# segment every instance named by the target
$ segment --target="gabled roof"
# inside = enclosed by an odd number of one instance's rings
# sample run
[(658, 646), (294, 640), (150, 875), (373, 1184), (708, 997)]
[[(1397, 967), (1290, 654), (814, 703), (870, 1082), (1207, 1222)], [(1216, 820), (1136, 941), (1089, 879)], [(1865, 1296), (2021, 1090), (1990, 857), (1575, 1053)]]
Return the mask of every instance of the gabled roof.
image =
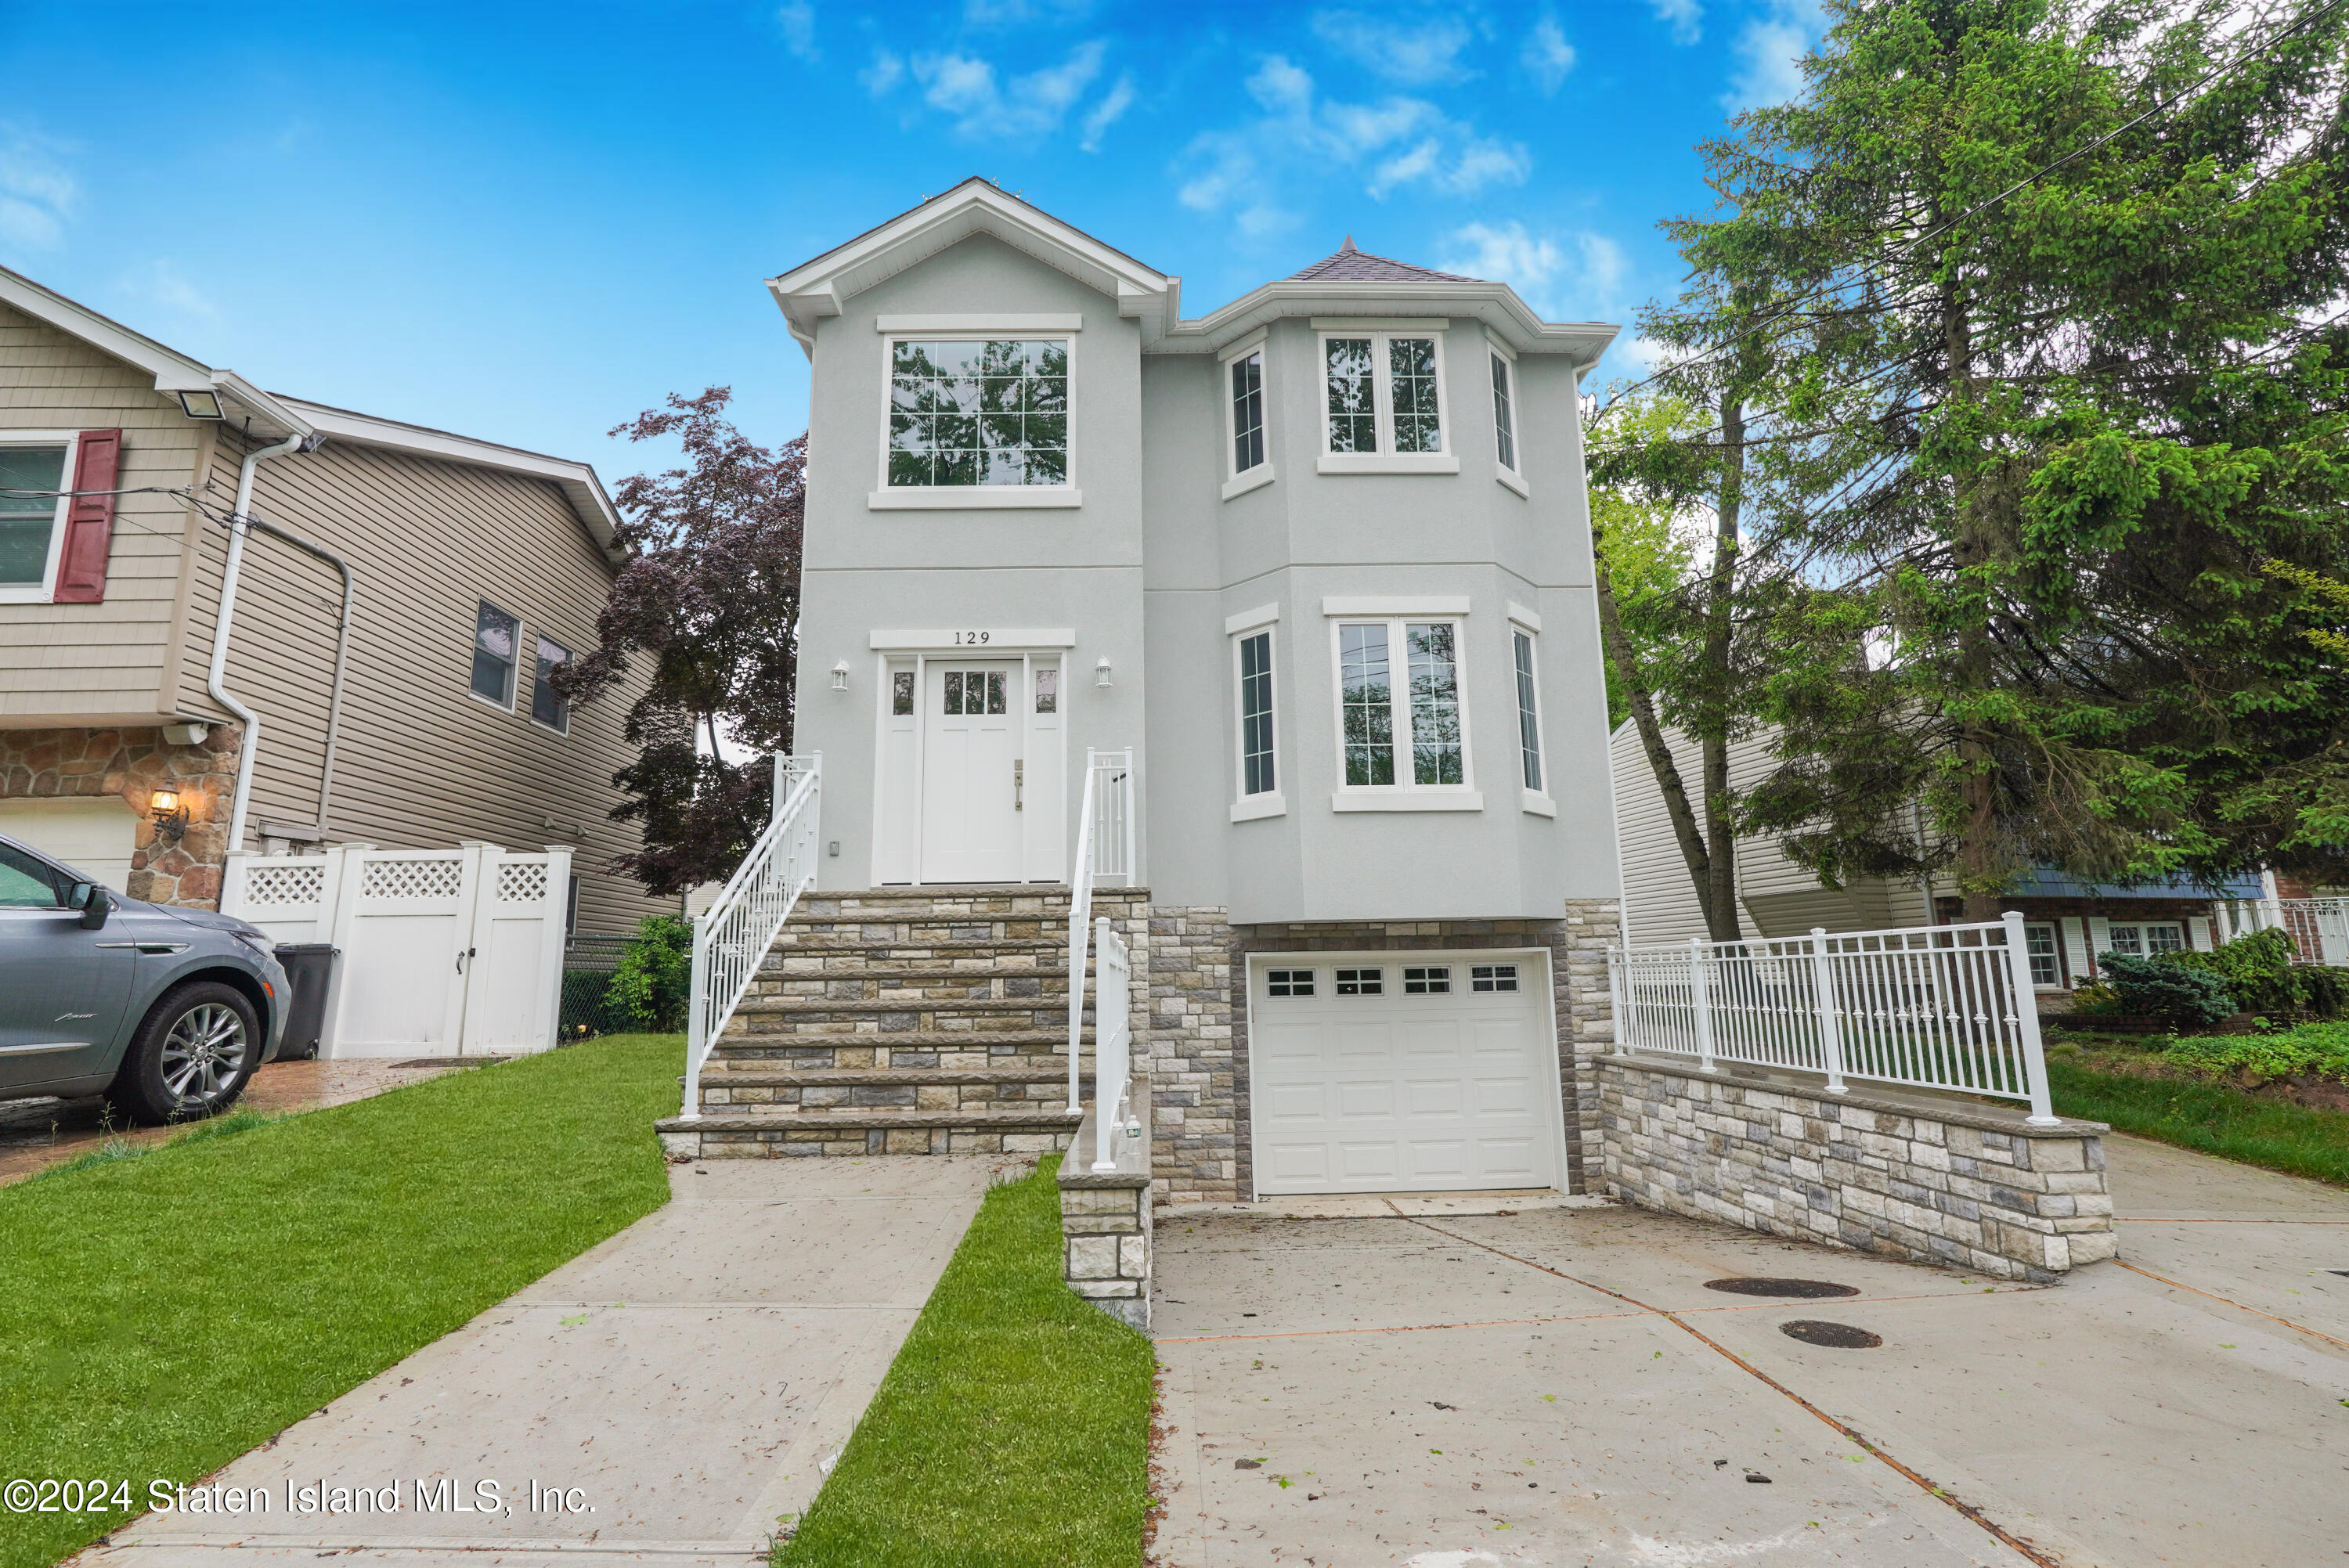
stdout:
[(1162, 337), (1178, 316), (1179, 283), (976, 176), (766, 284), (796, 337), (812, 355), (817, 320), (842, 314), (847, 299), (975, 234), (987, 233), (1117, 300), (1121, 315), (1140, 320), (1145, 346)]
[(1267, 284), (1202, 318), (1180, 318), (1180, 278), (1156, 271), (977, 176), (767, 283), (794, 336), (812, 356), (818, 321), (841, 315), (854, 296), (978, 232), (991, 235), (1117, 300), (1120, 315), (1137, 319), (1145, 353), (1215, 352), (1275, 319), (1298, 316), (1475, 319), (1516, 352), (1568, 354), (1583, 369), (1593, 364), (1619, 330), (1612, 325), (1545, 323), (1506, 284), (1468, 279), (1360, 252), (1349, 238), (1339, 252), (1287, 279)]
[(1350, 234), (1338, 252), (1291, 275), (1290, 282), (1325, 281), (1330, 282), (1406, 283), (1413, 282), (1481, 282), (1358, 251)]
[(207, 366), (5, 267), (0, 267), (0, 301), (153, 377), (155, 391), (169, 396), (183, 391), (214, 391), (241, 430), (274, 441), (291, 436), (316, 436), (528, 475), (557, 483), (590, 534), (608, 552), (616, 548), (619, 516), (592, 466), (391, 420), (383, 419), (262, 390), (232, 370)]

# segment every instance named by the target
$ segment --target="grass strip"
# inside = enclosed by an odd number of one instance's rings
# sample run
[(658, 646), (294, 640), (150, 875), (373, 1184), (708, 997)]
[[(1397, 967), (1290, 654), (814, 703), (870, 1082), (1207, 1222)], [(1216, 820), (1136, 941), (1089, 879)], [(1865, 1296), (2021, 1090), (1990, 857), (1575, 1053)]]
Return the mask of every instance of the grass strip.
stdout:
[(1148, 1339), (1081, 1300), (1064, 1286), (1055, 1156), (1031, 1177), (991, 1190), (797, 1535), (777, 1552), (777, 1568), (1129, 1568), (1141, 1563), (1154, 1356)]
[(2061, 1114), (2110, 1123), (2115, 1129), (2257, 1166), (2349, 1187), (2349, 1114), (2257, 1099), (2225, 1085), (2099, 1072), (2052, 1056), (2046, 1064), (2054, 1108)]
[[(239, 1455), (665, 1202), (668, 1188), (652, 1120), (673, 1110), (684, 1047), (676, 1037), (622, 1037), (441, 1077), (357, 1102), (276, 1119), (232, 1116), (156, 1146), (0, 1189), (0, 1477), (126, 1479), (140, 1509), (150, 1480), (191, 1481)], [(121, 1512), (0, 1513), (0, 1568), (40, 1568), (127, 1522)]]

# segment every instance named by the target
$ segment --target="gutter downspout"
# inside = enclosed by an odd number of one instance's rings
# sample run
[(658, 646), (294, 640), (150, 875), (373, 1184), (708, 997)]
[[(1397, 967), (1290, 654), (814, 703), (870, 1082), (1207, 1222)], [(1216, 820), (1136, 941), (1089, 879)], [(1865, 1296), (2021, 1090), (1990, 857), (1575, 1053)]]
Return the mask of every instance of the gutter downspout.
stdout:
[(243, 730), (226, 848), (233, 851), (243, 848), (253, 778), (262, 726), (258, 716), (228, 693), (223, 681), (244, 543), (250, 526), (248, 512), (257, 469), (261, 463), (302, 449), (307, 438), (295, 434), (276, 444), (253, 450), (243, 459), (231, 521), (231, 539), (226, 560), (206, 683), (210, 695), (240, 722)]
[(322, 763), (316, 824), (322, 837), (330, 834), (328, 820), (334, 767), (344, 694), (348, 640), (354, 617), (355, 588), (353, 571), (345, 559), (329, 550), (264, 520), (253, 517), (250, 525), (334, 566), (341, 573), (343, 592)]

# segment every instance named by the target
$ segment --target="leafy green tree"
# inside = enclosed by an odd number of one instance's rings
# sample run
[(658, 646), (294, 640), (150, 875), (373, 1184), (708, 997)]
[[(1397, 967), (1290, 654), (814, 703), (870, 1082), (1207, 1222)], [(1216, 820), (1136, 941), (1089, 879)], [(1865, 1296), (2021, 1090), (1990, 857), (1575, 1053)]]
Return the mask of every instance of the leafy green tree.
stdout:
[(626, 1015), (642, 1029), (656, 1032), (678, 1032), (684, 1028), (690, 981), (692, 931), (688, 922), (677, 914), (646, 917), (616, 965), (605, 994), (606, 1003)]
[(1779, 767), (1742, 805), (1742, 826), (1777, 834), (1826, 881), (1952, 869), (1971, 918), (1987, 917), (2017, 872), (2043, 861), (2093, 879), (2220, 874), (2257, 862), (2324, 872), (2349, 850), (2349, 718), (2336, 670), (2305, 635), (2308, 591), (2264, 571), (2266, 562), (2335, 573), (2349, 554), (2349, 335), (2339, 307), (2349, 260), (2343, 48), (2349, 7), (2294, 0), (2242, 21), (2234, 5), (2130, 0), (1827, 0), (1832, 23), (1798, 102), (1750, 111), (1706, 153), (1723, 211), (1677, 226), (1684, 252), (1714, 294), (1678, 326), (1806, 476), (1775, 525), (1787, 569), (1767, 607), (1764, 712), (1779, 731)]

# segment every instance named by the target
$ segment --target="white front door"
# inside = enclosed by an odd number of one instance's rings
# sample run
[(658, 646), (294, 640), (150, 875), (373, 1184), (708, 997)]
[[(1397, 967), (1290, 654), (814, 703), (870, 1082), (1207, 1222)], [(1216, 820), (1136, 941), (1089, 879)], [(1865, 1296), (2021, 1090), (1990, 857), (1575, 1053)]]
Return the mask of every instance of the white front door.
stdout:
[(1255, 1186), (1265, 1194), (1542, 1188), (1559, 1183), (1562, 1127), (1547, 965), (1539, 953), (1391, 953), (1261, 955), (1250, 965), (1250, 1017)]
[(920, 880), (925, 882), (1009, 882), (1021, 880), (1023, 786), (1021, 664), (928, 661), (923, 706)]

